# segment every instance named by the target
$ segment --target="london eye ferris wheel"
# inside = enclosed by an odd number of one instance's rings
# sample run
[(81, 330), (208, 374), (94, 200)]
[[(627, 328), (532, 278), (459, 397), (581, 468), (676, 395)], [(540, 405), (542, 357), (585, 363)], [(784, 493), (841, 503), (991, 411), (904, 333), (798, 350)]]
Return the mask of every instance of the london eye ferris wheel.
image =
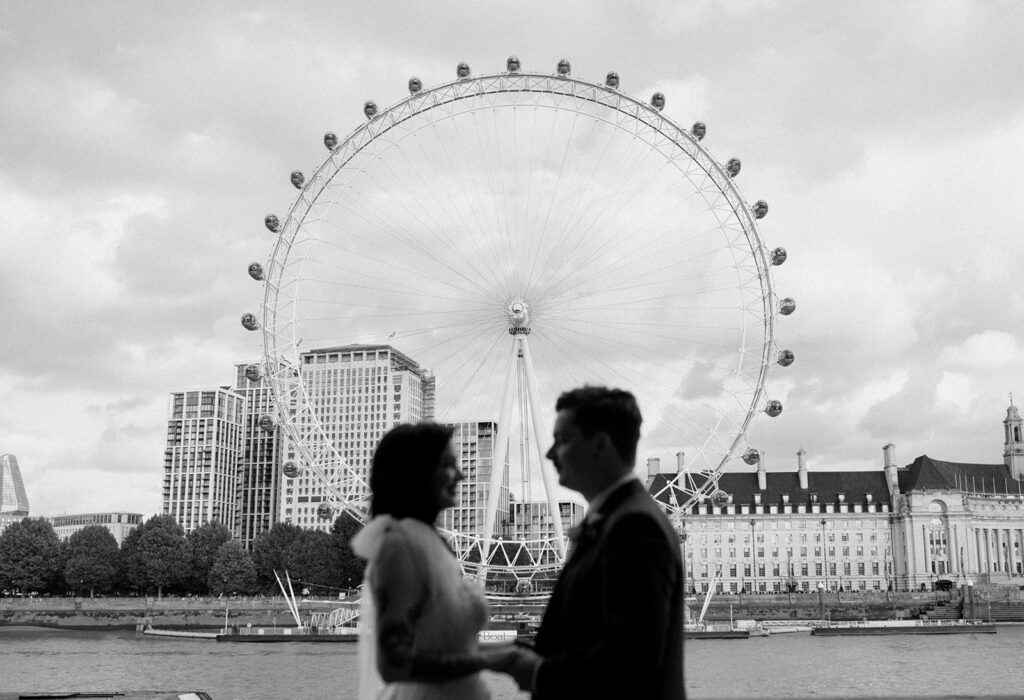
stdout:
[(771, 367), (792, 364), (793, 352), (776, 347), (775, 322), (795, 309), (793, 299), (777, 297), (771, 271), (787, 259), (784, 248), (768, 249), (757, 229), (769, 206), (744, 199), (735, 183), (742, 164), (735, 157), (721, 163), (705, 147), (702, 121), (684, 129), (662, 113), (666, 97), (657, 92), (646, 102), (620, 92), (618, 75), (610, 72), (602, 84), (578, 79), (563, 59), (553, 74), (523, 72), (513, 56), (503, 72), (474, 75), (460, 63), (453, 81), (428, 89), (416, 78), (409, 79), (409, 96), (386, 109), (366, 101), (364, 122), (343, 139), (326, 133), (327, 157), (315, 170), (290, 174), (298, 194), (285, 215), (265, 218), (276, 238), (267, 264), (251, 263), (248, 273), (264, 284), (261, 308), (242, 317), (244, 327), (262, 333), (263, 359), (247, 373), (269, 381), (277, 412), (263, 417), (266, 429), (280, 425), (295, 456), (284, 465), (284, 477), (313, 476), (327, 493), (319, 515), (329, 519), (343, 510), (366, 518), (367, 470), (348, 464), (335, 439), (324, 430), (299, 363), (305, 347), (388, 344), (432, 372), (436, 386), (435, 419), (441, 422), (496, 421), (489, 482), (478, 487), (483, 516), (474, 530), (445, 532), (468, 572), (507, 568), (519, 578), (560, 563), (566, 549), (561, 517), (552, 517), (548, 533), (510, 543), (497, 529), (500, 486), (510, 487), (516, 500), (545, 502), (553, 515), (565, 498), (544, 458), (557, 395), (583, 383), (617, 386), (634, 392), (644, 415), (641, 455), (673, 455), (678, 465), (653, 493), (672, 514), (685, 514), (699, 499), (720, 499), (716, 478), (734, 458), (755, 464), (758, 450), (746, 446), (747, 431), (756, 414), (779, 415), (783, 405), (765, 394)]

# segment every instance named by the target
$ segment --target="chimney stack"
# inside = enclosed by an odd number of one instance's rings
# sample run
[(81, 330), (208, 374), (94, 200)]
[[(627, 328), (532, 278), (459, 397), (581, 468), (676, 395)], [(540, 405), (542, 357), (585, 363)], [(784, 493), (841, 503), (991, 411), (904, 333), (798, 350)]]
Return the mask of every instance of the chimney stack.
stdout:
[(763, 492), (767, 490), (765, 463), (765, 453), (762, 449), (760, 452), (760, 458), (758, 462), (757, 471), (758, 489)]
[(676, 453), (676, 471), (677, 475), (683, 473), (685, 469), (685, 452), (681, 451)]
[(808, 478), (805, 458), (806, 452), (801, 448), (797, 453), (798, 470), (799, 486), (801, 490), (808, 490)]
[(884, 471), (889, 491), (890, 502), (894, 511), (897, 506), (897, 497), (899, 493), (898, 477), (895, 456), (895, 446), (891, 443), (887, 443), (883, 448)]

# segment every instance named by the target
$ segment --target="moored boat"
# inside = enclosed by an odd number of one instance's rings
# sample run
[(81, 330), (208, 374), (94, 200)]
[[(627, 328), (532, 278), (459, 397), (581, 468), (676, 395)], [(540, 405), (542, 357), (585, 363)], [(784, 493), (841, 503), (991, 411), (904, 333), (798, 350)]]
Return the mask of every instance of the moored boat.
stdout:
[(883, 621), (860, 621), (827, 623), (813, 628), (810, 633), (814, 636), (862, 636), (908, 634), (996, 634), (996, 628), (993, 623), (980, 620), (885, 620)]

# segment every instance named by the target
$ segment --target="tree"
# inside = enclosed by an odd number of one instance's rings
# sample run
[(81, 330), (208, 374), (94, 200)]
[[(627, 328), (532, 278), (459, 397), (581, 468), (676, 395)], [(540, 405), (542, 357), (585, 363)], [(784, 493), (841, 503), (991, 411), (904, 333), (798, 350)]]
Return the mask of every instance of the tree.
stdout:
[(337, 590), (342, 587), (337, 579), (338, 571), (337, 554), (332, 537), (328, 533), (317, 530), (302, 530), (287, 552), (284, 562), (286, 568), (293, 582), (301, 582), (306, 587), (319, 587)]
[(211, 569), (221, 546), (232, 539), (231, 531), (226, 527), (215, 520), (205, 524), (188, 534), (187, 538), (191, 549), (191, 559), (188, 576), (185, 582), (187, 588), (191, 591), (197, 593), (209, 593), (208, 583)]
[(256, 586), (256, 569), (251, 557), (241, 544), (236, 541), (227, 541), (220, 546), (215, 555), (208, 575), (207, 586), (213, 595), (219, 595), (225, 593), (241, 593), (245, 594), (253, 592)]
[(179, 583), (185, 577), (190, 560), (190, 547), (182, 529), (171, 515), (152, 517), (130, 533), (123, 545), (123, 559), (126, 577), (131, 585), (142, 591), (149, 591), (156, 587), (158, 596), (162, 598), (163, 588)]
[(0, 536), (0, 587), (16, 590), (23, 594), (36, 591), (59, 592), (59, 585), (63, 554), (62, 544), (49, 522), (42, 518), (26, 518), (8, 526)]
[(303, 531), (299, 526), (283, 523), (276, 523), (269, 529), (259, 534), (254, 540), (252, 550), (252, 558), (256, 567), (257, 583), (262, 590), (276, 590), (277, 586), (274, 571), (282, 572), (286, 567), (285, 557), (290, 548)]
[(335, 578), (339, 586), (348, 589), (358, 586), (362, 581), (366, 562), (351, 549), (351, 539), (362, 529), (362, 524), (346, 511), (337, 517), (332, 526), (331, 535), (336, 557), (337, 571)]
[(71, 535), (68, 541), (68, 555), (63, 572), (65, 581), (70, 589), (81, 592), (87, 589), (92, 597), (96, 590), (107, 592), (112, 589), (117, 579), (118, 571), (119, 548), (115, 536), (103, 525), (91, 525), (80, 530)]

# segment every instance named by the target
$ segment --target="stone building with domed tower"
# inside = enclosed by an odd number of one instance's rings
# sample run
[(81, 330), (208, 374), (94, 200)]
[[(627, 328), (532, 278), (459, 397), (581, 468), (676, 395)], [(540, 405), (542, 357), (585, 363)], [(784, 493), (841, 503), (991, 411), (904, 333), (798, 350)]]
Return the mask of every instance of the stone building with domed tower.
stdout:
[(1018, 409), (1011, 401), (1004, 420), (1003, 464), (980, 464), (940, 461), (923, 454), (906, 467), (896, 468), (893, 445), (883, 447), (886, 477), (893, 490), (894, 537), (897, 545), (894, 551), (896, 577), (904, 588), (930, 587), (946, 580), (956, 586), (971, 581), (977, 583), (1024, 583), (1024, 426)]
[[(835, 591), (910, 590), (957, 587), (969, 583), (1024, 584), (1024, 422), (1011, 400), (1004, 422), (1003, 464), (976, 464), (940, 461), (923, 454), (907, 466), (897, 467), (894, 444), (884, 445), (882, 470), (809, 470), (804, 449), (798, 452), (795, 471), (767, 471), (762, 452), (755, 472), (726, 472), (719, 477), (718, 488), (724, 495), (717, 503), (706, 499), (677, 520), (686, 571), (688, 591), (705, 592), (719, 574), (718, 587), (724, 593), (756, 593), (811, 592), (819, 586)], [(648, 460), (647, 486), (651, 494), (668, 507), (674, 496), (672, 484), (683, 475), (681, 458), (678, 468), (663, 471), (658, 459)]]

